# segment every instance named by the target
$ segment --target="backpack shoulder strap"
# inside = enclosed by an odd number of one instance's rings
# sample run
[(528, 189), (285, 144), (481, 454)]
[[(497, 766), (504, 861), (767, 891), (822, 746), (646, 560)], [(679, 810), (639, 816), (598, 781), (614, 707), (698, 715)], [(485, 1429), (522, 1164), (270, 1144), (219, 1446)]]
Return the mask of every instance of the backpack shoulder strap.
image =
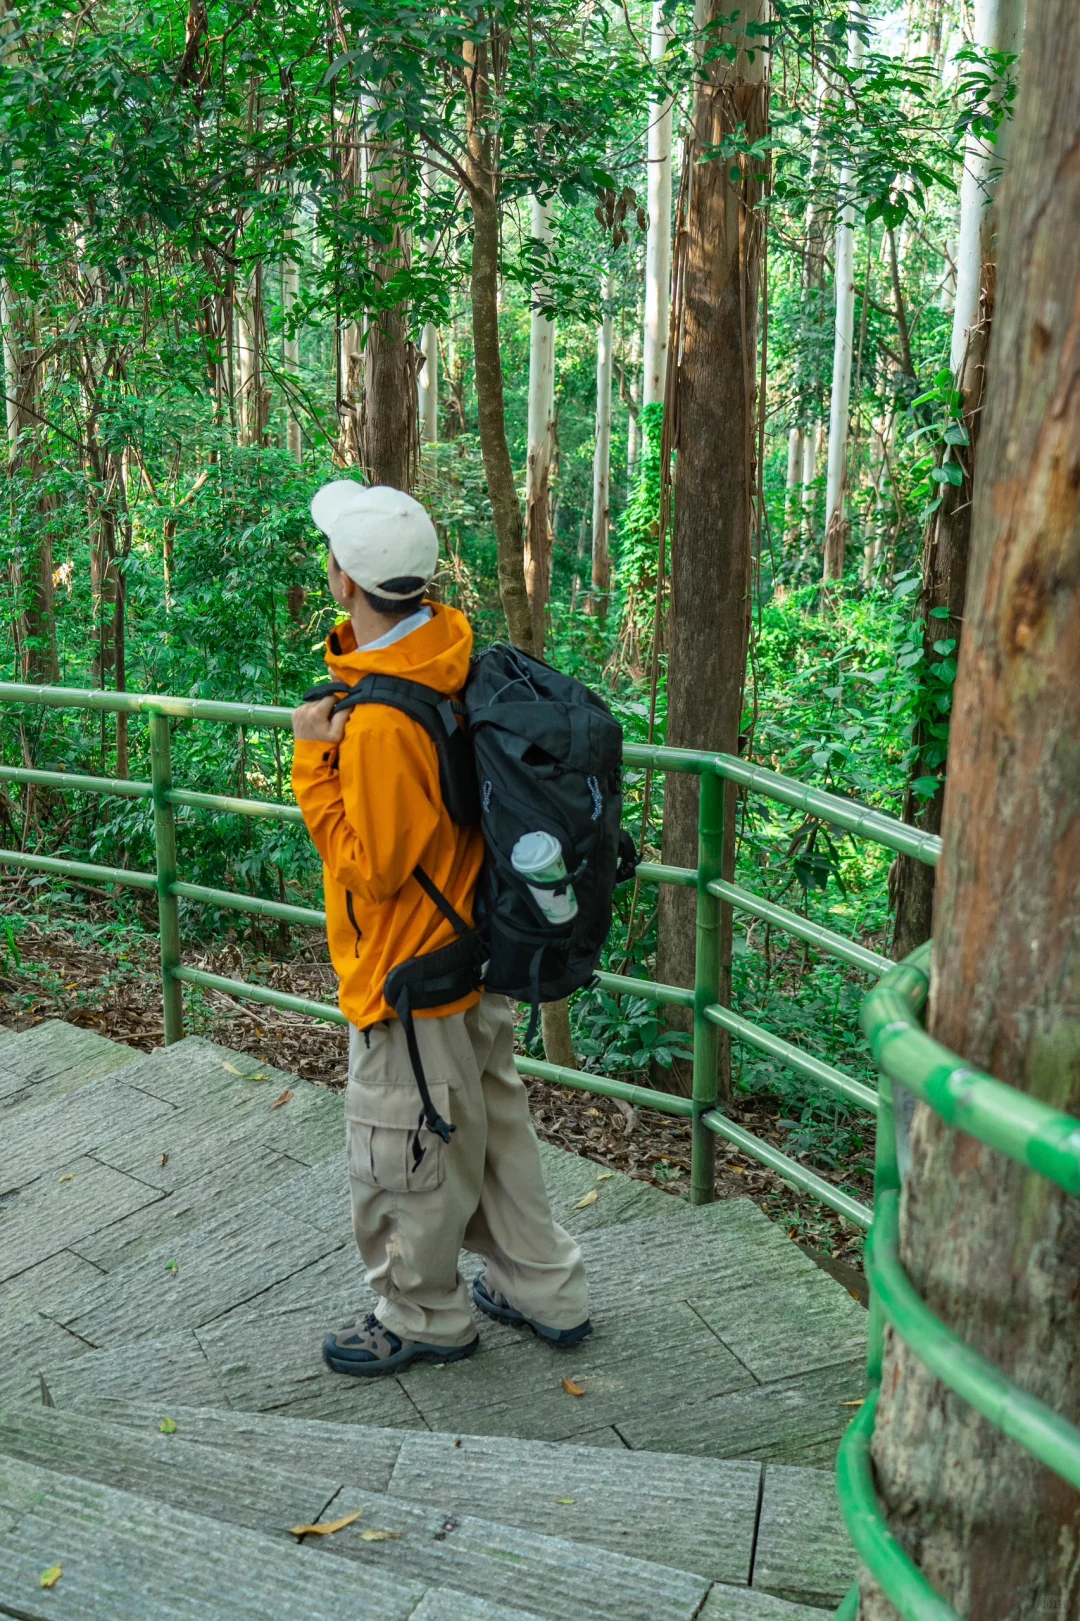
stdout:
[(405, 678), (382, 674), (371, 674), (363, 678), (345, 693), (335, 706), (335, 713), (363, 704), (376, 703), (399, 710), (420, 724), (438, 745), (440, 739), (453, 735), (458, 729), (458, 716), (464, 712), (462, 706), (454, 700), (422, 684)]

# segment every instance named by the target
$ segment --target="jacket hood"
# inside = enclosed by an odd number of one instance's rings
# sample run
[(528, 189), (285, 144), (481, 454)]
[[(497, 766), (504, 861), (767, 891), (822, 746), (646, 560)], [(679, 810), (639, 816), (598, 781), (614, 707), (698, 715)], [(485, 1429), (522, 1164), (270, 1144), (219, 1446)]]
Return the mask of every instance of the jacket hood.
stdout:
[(334, 678), (352, 685), (368, 674), (388, 674), (414, 680), (448, 696), (457, 694), (465, 686), (473, 647), (473, 633), (469, 622), (460, 611), (442, 604), (429, 602), (433, 617), (426, 623), (390, 646), (379, 649), (357, 649), (352, 623), (347, 619), (336, 625), (326, 640), (326, 662)]

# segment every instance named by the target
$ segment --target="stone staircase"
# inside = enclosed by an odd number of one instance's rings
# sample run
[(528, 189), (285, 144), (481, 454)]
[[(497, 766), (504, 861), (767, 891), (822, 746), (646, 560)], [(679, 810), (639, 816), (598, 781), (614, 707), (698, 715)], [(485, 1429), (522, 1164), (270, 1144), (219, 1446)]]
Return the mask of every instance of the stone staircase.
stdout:
[[(866, 1313), (747, 1199), (694, 1209), (656, 1189), (545, 1146), (544, 1164), (558, 1218), (578, 1235), (587, 1258), (595, 1336), (568, 1355), (483, 1320), (481, 1356), (443, 1368), (420, 1366), (370, 1385), (330, 1375), (319, 1359), (322, 1334), (370, 1306), (351, 1237), (340, 1098), (196, 1037), (146, 1056), (73, 1026), (48, 1022), (20, 1035), (0, 1030), (0, 1616), (65, 1621), (338, 1621), (344, 1613), (387, 1621), (808, 1621), (835, 1606), (852, 1580), (855, 1563), (837, 1511), (831, 1468), (838, 1440), (862, 1392)], [(296, 1536), (291, 1528), (355, 1517), (337, 1532)], [(59, 1565), (63, 1575), (43, 1589), (41, 1575)]]

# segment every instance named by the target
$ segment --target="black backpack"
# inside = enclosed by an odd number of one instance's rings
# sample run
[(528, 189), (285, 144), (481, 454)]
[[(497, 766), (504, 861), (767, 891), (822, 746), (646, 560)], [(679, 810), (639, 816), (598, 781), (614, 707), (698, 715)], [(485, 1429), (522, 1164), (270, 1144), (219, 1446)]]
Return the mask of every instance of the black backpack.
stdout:
[[(423, 1107), (412, 1149), (417, 1164), (424, 1153), (418, 1128), (423, 1124), (447, 1141), (453, 1128), (439, 1116), (431, 1102), (415, 1036), (412, 1010), (444, 1006), (482, 987), (532, 1004), (528, 1040), (534, 1035), (541, 1003), (560, 999), (591, 982), (609, 931), (615, 883), (633, 876), (636, 857), (632, 840), (621, 828), (622, 730), (605, 703), (584, 685), (511, 646), (498, 643), (474, 659), (461, 702), (418, 683), (387, 675), (369, 675), (350, 688), (341, 682), (326, 682), (305, 695), (306, 702), (341, 694), (334, 711), (374, 702), (404, 711), (427, 731), (436, 746), (443, 803), (455, 824), (483, 826), (485, 857), (470, 928), (420, 866), (413, 875), (459, 935), (449, 946), (400, 963), (387, 977), (383, 993), (403, 1025)], [(567, 878), (533, 886), (573, 892), (578, 911), (568, 923), (550, 923), (509, 857), (522, 834), (552, 833), (561, 847)]]

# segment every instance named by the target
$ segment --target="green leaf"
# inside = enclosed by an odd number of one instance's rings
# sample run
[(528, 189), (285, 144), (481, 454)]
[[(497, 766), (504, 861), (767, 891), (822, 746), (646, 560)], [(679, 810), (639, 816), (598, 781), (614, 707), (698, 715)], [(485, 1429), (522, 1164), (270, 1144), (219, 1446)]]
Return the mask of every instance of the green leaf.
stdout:
[(951, 446), (966, 446), (970, 444), (970, 435), (966, 427), (961, 423), (953, 423), (946, 429), (943, 437), (945, 443)]
[(934, 797), (941, 786), (941, 781), (938, 777), (930, 776), (922, 776), (913, 780), (910, 785), (912, 790), (920, 799), (927, 800)]
[(165, 1416), (158, 1426), (160, 1433), (167, 1435), (175, 1434), (177, 1430), (177, 1424), (171, 1417)]

